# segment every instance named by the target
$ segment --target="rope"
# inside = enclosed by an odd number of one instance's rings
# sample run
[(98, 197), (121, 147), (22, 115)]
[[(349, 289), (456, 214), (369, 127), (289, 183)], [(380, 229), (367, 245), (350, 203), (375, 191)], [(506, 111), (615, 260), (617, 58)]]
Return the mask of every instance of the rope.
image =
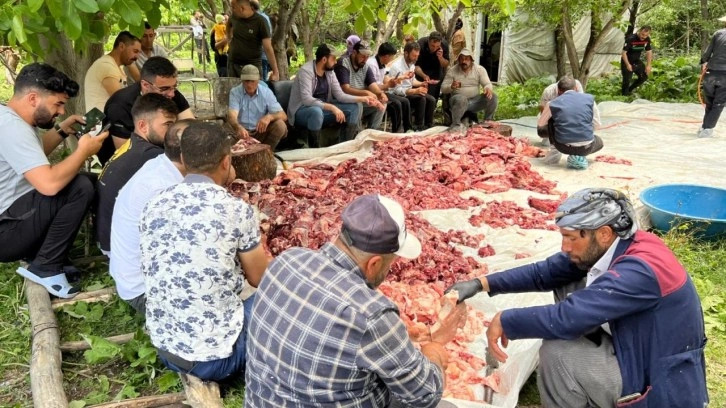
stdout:
[(697, 92), (698, 100), (702, 106), (706, 106), (702, 96), (702, 90), (701, 92), (702, 86), (701, 88), (703, 78), (705, 74), (706, 73), (703, 69), (698, 79)]

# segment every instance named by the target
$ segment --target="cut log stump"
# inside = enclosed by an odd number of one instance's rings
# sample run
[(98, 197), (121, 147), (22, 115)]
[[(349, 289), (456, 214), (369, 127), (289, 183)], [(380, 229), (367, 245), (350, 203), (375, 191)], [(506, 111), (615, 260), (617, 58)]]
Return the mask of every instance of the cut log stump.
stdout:
[(236, 172), (237, 178), (250, 182), (256, 182), (268, 179), (272, 179), (276, 176), (277, 170), (277, 162), (269, 145), (261, 144), (252, 144), (243, 149), (233, 149), (232, 154), (232, 163)]
[(223, 404), (221, 398), (218, 384), (215, 382), (205, 382), (194, 376), (180, 373), (179, 375), (183, 384), (187, 398), (186, 402), (193, 408), (223, 408)]
[(498, 133), (503, 136), (507, 136), (508, 137), (512, 135), (512, 127), (508, 125), (502, 124), (496, 122), (492, 122), (493, 128), (492, 126), (492, 130)]

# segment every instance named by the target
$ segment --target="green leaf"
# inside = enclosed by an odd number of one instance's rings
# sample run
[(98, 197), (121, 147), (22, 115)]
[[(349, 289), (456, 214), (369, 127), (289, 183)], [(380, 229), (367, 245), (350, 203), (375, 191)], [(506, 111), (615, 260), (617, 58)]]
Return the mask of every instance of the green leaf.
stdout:
[(101, 337), (97, 336), (81, 334), (82, 337), (91, 345), (91, 349), (84, 352), (84, 357), (89, 364), (95, 364), (109, 360), (120, 354), (122, 347)]
[(44, 0), (27, 0), (27, 4), (29, 8), (30, 12), (36, 12), (41, 8), (44, 3)]
[(353, 3), (349, 3), (346, 7), (345, 5), (344, 11), (349, 14), (355, 14), (358, 12), (359, 8), (354, 5)]
[(357, 32), (361, 33), (365, 32), (366, 26), (367, 28), (367, 23), (365, 17), (361, 14), (356, 18), (354, 26)]
[[(92, 284), (85, 288), (85, 291), (94, 291), (102, 289), (106, 287), (107, 286), (103, 283), (101, 282), (97, 282), (93, 284)], [(97, 20), (92, 20), (95, 21), (99, 21)]]
[(69, 403), (68, 408), (82, 408), (86, 406), (86, 402), (82, 400), (74, 400)]
[(23, 19), (21, 15), (17, 14), (13, 16), (12, 23), (13, 34), (15, 35), (16, 40), (20, 43), (25, 43), (27, 40), (27, 36), (25, 32), (24, 24)]
[(505, 16), (512, 16), (514, 13), (516, 8), (516, 4), (515, 0), (500, 0), (500, 7), (502, 11)]
[(354, 5), (356, 10), (360, 10), (363, 6), (363, 0), (351, 0), (351, 4), (353, 4)]
[[(362, 8), (362, 14), (365, 18), (368, 23), (375, 23), (376, 21), (376, 16), (372, 10), (366, 5), (366, 6)], [(363, 33), (366, 30), (361, 30), (357, 32)]]
[(385, 9), (386, 8), (380, 7), (377, 14), (379, 20), (385, 22), (388, 20), (388, 15)]
[(100, 322), (104, 314), (104, 306), (101, 304), (94, 304), (86, 315), (86, 320), (89, 322)]
[(171, 371), (167, 371), (159, 377), (157, 381), (158, 387), (159, 387), (159, 391), (163, 393), (170, 389), (174, 388), (178, 386), (180, 381), (178, 374)]
[(74, 3), (75, 8), (82, 12), (89, 13), (96, 13), (99, 9), (97, 4), (95, 0), (73, 0), (73, 5)]
[(151, 7), (150, 9), (146, 11), (145, 15), (147, 20), (152, 27), (158, 27), (160, 24), (162, 16), (161, 17), (161, 12), (160, 7)]
[(134, 387), (128, 384), (126, 384), (118, 393), (118, 394), (112, 399), (116, 401), (129, 398), (135, 398), (139, 396), (140, 394), (136, 391)]
[(125, 22), (131, 25), (137, 24), (141, 21), (143, 17), (141, 9), (135, 1), (131, 0), (117, 0), (114, 6), (114, 10), (120, 15)]
[(63, 0), (46, 0), (46, 3), (51, 14), (55, 20), (60, 20), (64, 17), (63, 4)]
[(63, 30), (68, 38), (74, 41), (80, 38), (82, 33), (82, 23), (80, 18), (75, 11), (66, 15), (63, 21)]
[(98, 6), (100, 10), (100, 11), (105, 12), (110, 11), (115, 2), (115, 0), (96, 0)]
[(466, 8), (470, 8), (472, 7), (472, 3), (471, 0), (459, 0)]

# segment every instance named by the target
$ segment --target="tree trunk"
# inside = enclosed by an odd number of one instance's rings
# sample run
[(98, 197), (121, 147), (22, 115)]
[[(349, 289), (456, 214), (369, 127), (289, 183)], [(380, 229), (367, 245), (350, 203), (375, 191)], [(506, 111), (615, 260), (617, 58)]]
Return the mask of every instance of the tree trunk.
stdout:
[(572, 31), (572, 24), (569, 15), (569, 9), (565, 3), (562, 12), (562, 22), (563, 36), (566, 47), (567, 55), (572, 74), (574, 78), (580, 78), (580, 72), (579, 59)]
[(378, 20), (377, 25), (378, 29), (375, 41), (376, 47), (385, 42), (389, 41), (395, 30), (398, 34), (399, 27), (401, 32), (403, 24), (402, 21), (404, 19), (399, 18), (405, 4), (405, 0), (396, 0), (388, 4), (386, 11), (389, 18), (386, 22)]
[(104, 54), (103, 44), (99, 43), (89, 45), (87, 50), (80, 56), (75, 50), (72, 41), (66, 37), (64, 33), (59, 33), (57, 40), (61, 46), (52, 48), (49, 43), (45, 38), (41, 37), (41, 45), (44, 49), (46, 53), (45, 62), (63, 72), (80, 85), (79, 94), (74, 98), (69, 99), (65, 107), (67, 114), (82, 114), (86, 112), (84, 100), (84, 80), (86, 72), (93, 62)]
[(566, 67), (566, 55), (565, 57), (566, 46), (564, 42), (562, 26), (558, 25), (555, 29), (554, 33), (555, 41), (556, 66), (557, 68), (557, 78), (558, 80), (563, 77), (567, 74)]
[(705, 51), (708, 46), (710, 39), (709, 31), (705, 22), (709, 21), (709, 17), (708, 0), (700, 0), (701, 17), (702, 19), (700, 34), (701, 39), (700, 40), (701, 54)]
[(435, 11), (433, 11), (432, 14), (432, 19), (434, 23), (434, 26), (435, 30), (442, 34), (446, 32), (446, 28), (443, 25), (442, 18), (441, 20), (441, 15)]
[(313, 45), (313, 37), (311, 27), (310, 18), (308, 10), (309, 2), (308, 0), (303, 0), (303, 6), (297, 18), (297, 24), (301, 39), (306, 60), (311, 60), (313, 53), (312, 49)]
[(634, 0), (632, 5), (629, 9), (629, 21), (627, 29), (625, 34), (626, 38), (634, 33), (636, 21), (640, 6), (640, 0)]
[(583, 56), (582, 64), (580, 65), (578, 74), (574, 77), (579, 79), (585, 88), (589, 75), (590, 68), (598, 47), (602, 42), (606, 34), (612, 29), (619, 18), (627, 9), (631, 7), (631, 0), (624, 0), (619, 11), (613, 14), (605, 25), (601, 27), (601, 20), (593, 12), (591, 22), (591, 34)]
[(404, 33), (403, 28), (405, 24), (406, 24), (408, 19), (407, 16), (403, 16), (403, 18), (399, 18), (396, 22), (396, 26), (395, 30), (397, 38), (402, 42), (405, 34)]
[(441, 32), (450, 45), (451, 44), (451, 40), (453, 36), (455, 29), (455, 24), (457, 20), (461, 15), (465, 7), (462, 2), (458, 2), (457, 7), (448, 22), (448, 25), (445, 32)]
[(279, 0), (278, 23), (274, 31), (272, 38), (272, 42), (276, 57), (279, 71), (279, 76), (280, 80), (289, 79), (289, 67), (287, 61), (287, 49), (286, 38), (292, 26), (296, 16), (302, 6), (303, 0), (293, 0), (292, 7), (288, 0)]

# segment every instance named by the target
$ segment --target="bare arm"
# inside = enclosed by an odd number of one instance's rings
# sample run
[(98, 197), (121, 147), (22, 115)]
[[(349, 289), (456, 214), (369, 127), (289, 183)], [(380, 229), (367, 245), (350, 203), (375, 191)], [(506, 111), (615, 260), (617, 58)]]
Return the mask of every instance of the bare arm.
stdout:
[(109, 95), (109, 96), (112, 95), (121, 88), (121, 82), (120, 78), (116, 77), (107, 77), (102, 81), (102, 85)]
[(348, 84), (341, 84), (341, 89), (347, 94), (357, 96), (370, 97), (374, 97), (373, 93), (367, 90), (354, 88), (352, 87)]
[(128, 74), (132, 77), (135, 82), (139, 82), (141, 78), (140, 73), (140, 71), (136, 63), (134, 63), (127, 66), (127, 68)]
[(34, 168), (24, 173), (24, 177), (37, 191), (46, 196), (53, 196), (63, 189), (78, 173), (79, 169), (85, 164), (86, 159), (100, 150), (104, 139), (109, 135), (107, 131), (95, 137), (88, 135), (83, 135), (79, 140), (77, 149), (69, 156), (58, 164), (52, 165), (45, 165)]
[[(262, 42), (263, 47), (268, 58), (268, 62), (271, 67), (271, 74), (270, 79), (274, 81), (279, 80), (279, 72), (277, 62), (271, 42), (271, 38), (264, 38)], [(268, 80), (265, 77), (264, 80)]]
[(422, 70), (420, 66), (415, 66), (415, 74), (427, 81), (428, 80), (430, 79), (428, 75), (425, 74)]
[(268, 259), (262, 245), (260, 244), (252, 250), (238, 254), (246, 279), (252, 287), (258, 287), (262, 277), (268, 265)]

